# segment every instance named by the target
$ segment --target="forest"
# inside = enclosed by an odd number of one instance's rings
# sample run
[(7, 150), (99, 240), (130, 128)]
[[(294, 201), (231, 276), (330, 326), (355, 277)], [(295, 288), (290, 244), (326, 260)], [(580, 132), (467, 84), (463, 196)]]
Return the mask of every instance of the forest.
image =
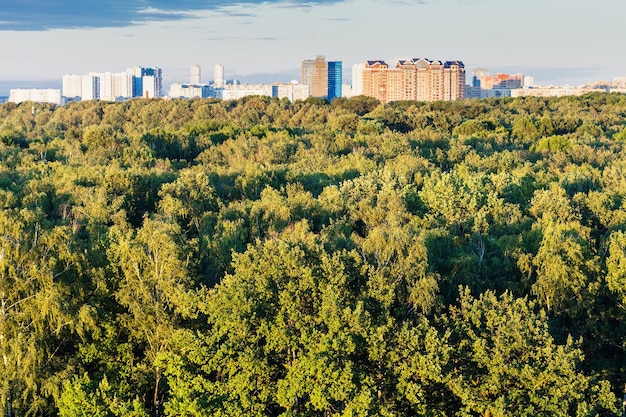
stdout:
[(121, 103), (89, 101), (60, 107), (29, 103), (0, 105), (0, 403), (5, 416), (253, 417), (550, 416), (621, 416), (626, 373), (626, 95), (601, 93), (577, 97), (380, 103), (369, 97), (291, 101), (252, 96), (237, 101), (203, 100), (133, 100)]

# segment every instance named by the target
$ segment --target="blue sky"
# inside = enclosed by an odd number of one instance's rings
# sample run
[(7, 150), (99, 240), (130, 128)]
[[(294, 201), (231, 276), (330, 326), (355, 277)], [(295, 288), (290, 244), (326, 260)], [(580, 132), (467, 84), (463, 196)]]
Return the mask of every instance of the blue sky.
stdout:
[(0, 95), (6, 95), (10, 86), (59, 87), (62, 74), (95, 71), (121, 72), (131, 65), (163, 67), (165, 83), (188, 80), (190, 65), (201, 64), (204, 81), (211, 81), (214, 64), (224, 65), (227, 78), (255, 82), (286, 81), (299, 78), (300, 62), (319, 53), (328, 59), (343, 61), (345, 78), (349, 80), (352, 64), (382, 58), (392, 65), (400, 58), (418, 57), (464, 61), (469, 72), (476, 67), (486, 67), (493, 73), (502, 71), (532, 75), (539, 84), (577, 84), (626, 75), (625, 33), (622, 21), (626, 13), (626, 0), (527, 0), (523, 2), (508, 0), (326, 0), (305, 2), (292, 0), (240, 1), (184, 0), (4, 0), (0, 6)]

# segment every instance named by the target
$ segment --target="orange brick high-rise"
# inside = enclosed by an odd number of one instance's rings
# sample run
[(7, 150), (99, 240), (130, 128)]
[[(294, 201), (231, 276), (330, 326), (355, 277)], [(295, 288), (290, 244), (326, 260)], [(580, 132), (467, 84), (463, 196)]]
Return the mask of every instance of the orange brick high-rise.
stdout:
[(363, 94), (369, 96), (377, 98), (382, 103), (404, 100), (435, 101), (450, 101), (465, 97), (465, 68), (462, 61), (433, 61), (423, 58), (399, 61), (394, 68), (390, 68), (384, 61), (367, 61), (362, 72)]

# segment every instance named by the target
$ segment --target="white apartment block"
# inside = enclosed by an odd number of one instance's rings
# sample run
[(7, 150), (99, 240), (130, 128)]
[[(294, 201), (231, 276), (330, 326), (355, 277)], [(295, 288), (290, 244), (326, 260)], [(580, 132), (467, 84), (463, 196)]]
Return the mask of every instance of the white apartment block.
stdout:
[(106, 73), (99, 73), (100, 81), (100, 100), (111, 101), (115, 101), (131, 98), (133, 91), (133, 76), (125, 72), (117, 73), (106, 72)]
[(62, 93), (63, 97), (69, 98), (71, 99), (82, 96), (82, 75), (73, 74), (71, 75), (63, 75), (63, 80)]
[(10, 96), (8, 101), (17, 104), (28, 101), (40, 103), (51, 103), (57, 105), (61, 105), (61, 91), (58, 89), (10, 89)]
[(108, 72), (91, 72), (85, 75), (63, 75), (63, 97), (79, 100), (93, 100), (120, 101), (135, 97), (157, 98), (161, 96), (162, 88), (162, 73), (160, 68), (146, 68), (136, 66), (128, 68), (125, 72), (116, 73)]
[(196, 85), (194, 84), (174, 83), (170, 85), (169, 98), (184, 98), (188, 99), (199, 98), (204, 98), (211, 97), (212, 89), (209, 85), (203, 84)]
[(142, 77), (143, 95), (144, 98), (158, 98), (159, 96), (156, 77), (152, 75), (145, 75)]
[(100, 97), (100, 78), (98, 73), (90, 73), (81, 77), (81, 100), (98, 100)]
[(226, 83), (225, 84), (224, 71), (224, 66), (217, 64), (214, 68), (214, 85), (216, 88), (220, 88), (225, 87)]
[(352, 88), (352, 85), (347, 83), (343, 83), (342, 86), (342, 97), (346, 98), (350, 98), (354, 96)]
[(310, 86), (305, 84), (293, 83), (287, 84), (276, 84), (272, 85), (272, 97), (285, 98), (292, 102), (300, 100), (304, 100), (310, 96)]
[(245, 84), (241, 85), (233, 84), (228, 84), (221, 88), (215, 88), (212, 92), (212, 96), (224, 100), (236, 100), (248, 96), (264, 96), (281, 98), (286, 98), (291, 101), (304, 100), (310, 96), (310, 88), (307, 84), (291, 83), (278, 83), (271, 85), (262, 84), (254, 85)]
[(511, 89), (511, 97), (521, 97), (525, 96), (536, 97), (553, 97), (574, 96), (578, 96), (594, 92), (604, 92), (608, 90), (604, 89), (600, 89), (591, 87), (581, 87), (563, 86), (556, 87), (552, 86), (542, 87), (537, 86), (532, 88)]
[(353, 64), (352, 71), (352, 90), (351, 92), (352, 96), (357, 96), (363, 94), (363, 73), (365, 69), (365, 64), (363, 63)]
[(201, 83), (201, 69), (200, 65), (195, 65), (191, 66), (190, 73), (190, 84), (193, 85), (200, 85)]
[(272, 96), (272, 85), (266, 85), (262, 84), (258, 85), (247, 85), (249, 84), (237, 85), (230, 84), (216, 90), (215, 89), (216, 97), (225, 100), (236, 100), (248, 96)]
[(524, 76), (523, 79), (523, 87), (533, 87), (534, 85), (534, 77), (530, 76)]

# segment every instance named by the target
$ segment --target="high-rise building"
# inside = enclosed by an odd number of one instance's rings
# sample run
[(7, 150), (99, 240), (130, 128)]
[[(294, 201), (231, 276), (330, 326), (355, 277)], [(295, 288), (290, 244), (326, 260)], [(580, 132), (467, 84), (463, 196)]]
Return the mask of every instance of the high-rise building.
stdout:
[(319, 55), (312, 59), (303, 60), (301, 68), (301, 81), (303, 85), (309, 86), (311, 96), (328, 98), (330, 100), (342, 96), (342, 84), (343, 74), (341, 61), (333, 61), (327, 62), (324, 56)]
[(326, 61), (324, 56), (318, 55), (312, 60), (306, 60), (302, 61), (302, 84), (308, 85), (310, 89), (310, 93), (312, 97), (328, 97), (328, 89), (329, 85), (328, 76), (328, 64)]
[(82, 75), (72, 74), (67, 74), (63, 76), (62, 96), (71, 99), (80, 99), (82, 96)]
[(138, 66), (134, 66), (121, 73), (101, 72), (91, 72), (85, 75), (63, 75), (63, 97), (70, 99), (119, 101), (133, 97), (142, 97), (157, 98), (162, 96), (162, 72), (160, 68), (145, 68)]
[(143, 75), (143, 68), (139, 66), (135, 66), (127, 68), (126, 72), (132, 76), (132, 86), (131, 88), (132, 92), (131, 97), (142, 97), (143, 93), (142, 79)]
[[(138, 66), (129, 67), (126, 72), (133, 76), (132, 83), (132, 97), (157, 98), (162, 96), (162, 71), (159, 67), (147, 68)], [(144, 82), (150, 83), (144, 86)]]
[(363, 63), (353, 64), (352, 71), (352, 96), (357, 96), (363, 94), (363, 73), (365, 65)]
[(190, 73), (190, 84), (193, 85), (200, 85), (201, 83), (201, 68), (198, 64), (191, 66)]
[(96, 73), (90, 73), (82, 76), (81, 93), (81, 100), (100, 100), (100, 76)]
[(221, 64), (216, 64), (214, 68), (214, 86), (217, 88), (223, 88), (225, 85), (224, 66), (220, 65)]
[(328, 78), (327, 97), (329, 101), (342, 96), (343, 75), (342, 74), (342, 61), (332, 61), (328, 63)]
[(381, 60), (373, 60), (365, 62), (361, 82), (363, 95), (374, 97), (383, 103), (388, 103), (388, 79), (390, 74), (397, 71), (389, 69), (388, 63)]
[(160, 68), (154, 67), (156, 68), (144, 68), (142, 80), (142, 90), (143, 92), (142, 96), (145, 98), (158, 98), (162, 96), (162, 72)]
[(465, 97), (465, 69), (462, 61), (434, 61), (424, 58), (416, 58), (397, 62), (396, 68), (391, 68), (383, 61), (367, 61), (364, 65), (361, 79), (354, 80), (352, 84), (362, 82), (362, 94), (374, 97), (384, 103), (402, 100), (411, 100), (430, 101), (441, 100), (448, 101)]
[(444, 79), (442, 95), (441, 100), (450, 101), (466, 97), (465, 96), (465, 86), (466, 82), (465, 71), (465, 67), (463, 61), (446, 61), (444, 64), (444, 69), (443, 73)]

